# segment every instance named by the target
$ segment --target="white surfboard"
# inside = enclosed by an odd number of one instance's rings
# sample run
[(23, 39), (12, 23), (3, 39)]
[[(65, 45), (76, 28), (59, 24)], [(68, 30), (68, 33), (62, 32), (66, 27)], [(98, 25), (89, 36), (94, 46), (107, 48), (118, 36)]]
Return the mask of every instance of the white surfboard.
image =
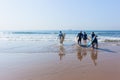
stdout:
[(90, 47), (91, 46), (93, 41), (94, 41), (95, 37), (89, 42), (88, 41), (87, 47)]

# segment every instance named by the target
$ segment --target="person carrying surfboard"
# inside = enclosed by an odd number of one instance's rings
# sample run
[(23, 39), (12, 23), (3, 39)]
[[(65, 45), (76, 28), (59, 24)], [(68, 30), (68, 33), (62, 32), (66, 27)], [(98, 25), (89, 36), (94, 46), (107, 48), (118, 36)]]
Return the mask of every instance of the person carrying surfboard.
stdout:
[(77, 39), (78, 44), (81, 44), (81, 40), (83, 37), (83, 35), (82, 31), (80, 31), (77, 36), (78, 40)]
[(63, 32), (61, 30), (59, 33), (59, 39), (61, 44), (63, 44), (64, 38), (65, 38), (65, 34), (61, 33)]
[(97, 49), (98, 47), (98, 41), (97, 36), (93, 31), (91, 35), (92, 39), (92, 47), (95, 48), (95, 45)]

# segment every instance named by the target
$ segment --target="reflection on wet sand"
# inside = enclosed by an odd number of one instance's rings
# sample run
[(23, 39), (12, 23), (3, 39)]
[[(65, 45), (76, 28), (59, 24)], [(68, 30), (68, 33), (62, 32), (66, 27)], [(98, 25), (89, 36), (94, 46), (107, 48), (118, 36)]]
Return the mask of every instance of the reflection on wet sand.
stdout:
[[(91, 52), (90, 55), (93, 62), (96, 67), (97, 64), (96, 60), (97, 60), (98, 53), (97, 49), (95, 49), (91, 48), (92, 49), (89, 48), (85, 48), (78, 46), (76, 46), (77, 56), (77, 57), (81, 62), (83, 58), (87, 56), (87, 53), (90, 52)], [(88, 50), (90, 49), (90, 51)], [(87, 51), (88, 51), (88, 52), (87, 52)]]
[(83, 56), (85, 57), (87, 54), (87, 48), (82, 48), (83, 50)]
[(82, 50), (82, 48), (81, 47), (77, 47), (77, 58), (81, 61), (83, 57)]
[(60, 45), (59, 48), (59, 56), (61, 61), (62, 59), (62, 57), (65, 56), (65, 51), (64, 53), (65, 50), (63, 45)]
[[(82, 61), (85, 57), (90, 57), (96, 67), (97, 64), (97, 61), (98, 53), (97, 49), (90, 48), (82, 47), (78, 46), (80, 45), (75, 45), (73, 49), (72, 47), (73, 51), (74, 52), (66, 51), (70, 49), (66, 49), (65, 50), (64, 45), (60, 45), (59, 48), (59, 52), (58, 50), (59, 54), (58, 54), (61, 61), (64, 55), (65, 57), (65, 54), (68, 54), (65, 52), (68, 52), (72, 54), (77, 53), (77, 56), (78, 60)], [(75, 48), (75, 53), (74, 51)]]
[(92, 59), (95, 66), (97, 65), (97, 62), (96, 62), (98, 54), (97, 51), (98, 53), (97, 49), (91, 49), (91, 59)]

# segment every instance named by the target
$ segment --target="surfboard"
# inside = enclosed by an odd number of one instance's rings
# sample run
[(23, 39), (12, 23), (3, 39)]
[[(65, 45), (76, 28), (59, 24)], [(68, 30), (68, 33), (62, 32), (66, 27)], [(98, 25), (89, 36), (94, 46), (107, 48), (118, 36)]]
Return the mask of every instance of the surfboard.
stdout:
[(92, 40), (87, 43), (87, 45), (80, 44), (81, 47), (90, 47), (90, 45), (91, 47), (93, 40), (94, 42), (95, 36)]
[(95, 37), (89, 42), (88, 41), (87, 47), (90, 47), (91, 46), (93, 41), (94, 41)]

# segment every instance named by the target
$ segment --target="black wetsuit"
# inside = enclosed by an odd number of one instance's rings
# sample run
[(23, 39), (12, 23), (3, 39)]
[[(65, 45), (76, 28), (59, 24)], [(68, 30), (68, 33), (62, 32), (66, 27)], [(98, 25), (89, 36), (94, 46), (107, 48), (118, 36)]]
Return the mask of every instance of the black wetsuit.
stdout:
[(94, 33), (90, 35), (92, 36), (92, 40), (93, 39), (95, 35)]
[(79, 41), (81, 45), (81, 40), (83, 36), (83, 34), (82, 33), (78, 33), (77, 38), (78, 36), (78, 43), (79, 45)]
[(92, 46), (93, 48), (95, 43), (98, 47), (98, 40), (96, 35), (94, 34), (91, 35), (93, 40), (94, 37), (94, 40), (92, 42)]
[(92, 45), (93, 43), (98, 44), (98, 41), (96, 35), (94, 39), (92, 42)]

